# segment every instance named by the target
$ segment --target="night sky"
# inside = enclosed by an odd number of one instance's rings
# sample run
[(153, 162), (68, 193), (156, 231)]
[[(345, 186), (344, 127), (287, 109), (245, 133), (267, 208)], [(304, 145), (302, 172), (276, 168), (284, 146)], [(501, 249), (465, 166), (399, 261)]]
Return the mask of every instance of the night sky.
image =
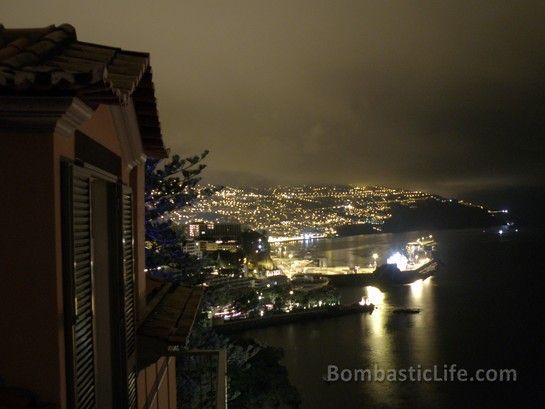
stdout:
[(545, 2), (453, 1), (432, 2), (400, 1), (202, 1), (47, 1), (1, 0), (0, 15), (5, 27), (29, 27), (68, 22), (75, 26), (80, 40), (151, 52), (165, 142), (175, 152), (187, 155), (210, 149), (208, 180), (224, 184), (329, 183), (386, 184), (395, 187), (418, 188), (447, 195), (470, 196), (476, 192), (528, 191), (545, 184)]

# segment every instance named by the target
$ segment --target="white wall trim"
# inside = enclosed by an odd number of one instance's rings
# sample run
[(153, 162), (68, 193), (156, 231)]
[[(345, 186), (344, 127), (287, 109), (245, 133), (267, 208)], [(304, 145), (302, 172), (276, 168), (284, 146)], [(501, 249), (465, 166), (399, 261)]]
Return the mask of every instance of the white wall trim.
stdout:
[(135, 109), (132, 100), (129, 100), (128, 104), (122, 106), (116, 105), (109, 106), (110, 108), (119, 139), (120, 144), (123, 155), (126, 159), (129, 170), (136, 166), (145, 162), (146, 156), (144, 152)]
[(75, 130), (80, 127), (80, 125), (91, 118), (94, 112), (94, 110), (77, 98), (73, 98), (72, 103), (60, 118), (56, 121), (55, 133), (58, 133), (64, 136), (74, 136)]

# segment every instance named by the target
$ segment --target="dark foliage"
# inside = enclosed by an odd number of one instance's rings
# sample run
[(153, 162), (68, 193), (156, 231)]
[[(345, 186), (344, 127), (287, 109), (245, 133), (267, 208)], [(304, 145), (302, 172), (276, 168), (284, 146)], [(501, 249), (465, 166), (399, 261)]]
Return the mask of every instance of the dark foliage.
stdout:
[(170, 213), (191, 205), (197, 200), (210, 196), (221, 188), (209, 189), (195, 189), (201, 179), (200, 175), (206, 166), (202, 162), (209, 152), (205, 151), (200, 155), (185, 158), (175, 155), (169, 160), (150, 160), (146, 161), (145, 198), (146, 267), (151, 274), (171, 279), (177, 282), (191, 281), (196, 279), (200, 270), (200, 263), (193, 257), (188, 255), (181, 250), (185, 239), (180, 230), (175, 229), (169, 217)]

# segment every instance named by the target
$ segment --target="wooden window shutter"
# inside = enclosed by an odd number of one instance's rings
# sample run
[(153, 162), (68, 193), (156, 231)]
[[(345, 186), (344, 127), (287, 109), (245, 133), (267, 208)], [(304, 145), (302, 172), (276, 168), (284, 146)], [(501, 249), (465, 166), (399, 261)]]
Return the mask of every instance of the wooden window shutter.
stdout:
[(133, 203), (132, 192), (130, 188), (122, 186), (122, 245), (123, 299), (124, 337), (124, 343), (127, 366), (126, 378), (127, 402), (128, 409), (136, 409), (136, 316), (135, 293), (134, 243), (133, 212)]
[(63, 240), (65, 309), (67, 351), (68, 363), (67, 368), (69, 385), (73, 385), (68, 391), (70, 406), (79, 409), (89, 409), (96, 408), (96, 382), (94, 308), (93, 273), (91, 221), (91, 177), (86, 170), (63, 162), (62, 166)]

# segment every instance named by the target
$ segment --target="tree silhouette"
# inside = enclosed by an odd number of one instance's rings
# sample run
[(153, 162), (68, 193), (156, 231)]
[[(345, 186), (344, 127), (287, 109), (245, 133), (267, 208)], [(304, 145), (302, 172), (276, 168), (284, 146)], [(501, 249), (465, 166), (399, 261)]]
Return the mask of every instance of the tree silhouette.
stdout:
[(207, 149), (202, 154), (184, 158), (174, 154), (171, 159), (153, 160), (147, 160), (145, 170), (145, 230), (146, 240), (145, 253), (147, 270), (151, 275), (172, 280), (178, 283), (189, 281), (193, 281), (198, 278), (200, 269), (200, 262), (194, 257), (184, 253), (182, 249), (185, 239), (181, 231), (174, 226), (170, 218), (172, 212), (193, 204), (197, 200), (209, 197), (221, 188), (208, 188), (198, 189), (197, 186), (201, 179), (200, 173), (207, 167), (202, 162), (208, 154)]

